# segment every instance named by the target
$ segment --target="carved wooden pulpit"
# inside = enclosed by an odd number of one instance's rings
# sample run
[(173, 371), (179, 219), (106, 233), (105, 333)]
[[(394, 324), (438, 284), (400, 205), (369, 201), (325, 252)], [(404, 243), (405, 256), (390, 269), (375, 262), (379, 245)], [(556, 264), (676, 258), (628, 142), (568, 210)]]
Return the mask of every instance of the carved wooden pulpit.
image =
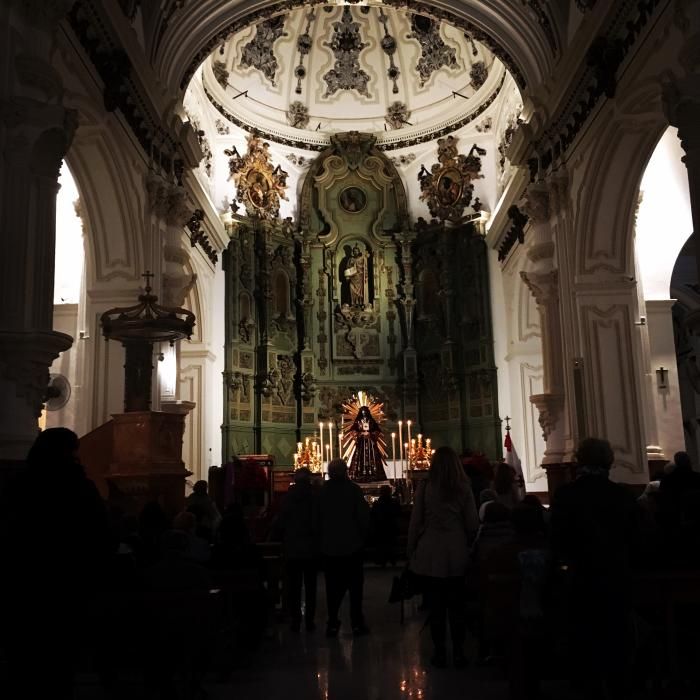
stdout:
[(130, 307), (112, 309), (102, 314), (101, 321), (105, 340), (119, 340), (125, 347), (125, 383), (124, 414), (113, 414), (112, 456), (106, 476), (111, 497), (122, 497), (138, 508), (147, 501), (158, 498), (169, 512), (175, 512), (183, 509), (185, 480), (189, 473), (182, 460), (182, 448), (185, 418), (191, 405), (183, 403), (179, 411), (171, 407), (165, 411), (150, 411), (154, 343), (173, 342), (191, 336), (195, 323), (194, 314), (186, 309), (165, 307), (157, 304), (157, 297), (151, 293), (150, 279), (153, 275), (147, 271), (144, 293), (138, 297), (138, 304)]

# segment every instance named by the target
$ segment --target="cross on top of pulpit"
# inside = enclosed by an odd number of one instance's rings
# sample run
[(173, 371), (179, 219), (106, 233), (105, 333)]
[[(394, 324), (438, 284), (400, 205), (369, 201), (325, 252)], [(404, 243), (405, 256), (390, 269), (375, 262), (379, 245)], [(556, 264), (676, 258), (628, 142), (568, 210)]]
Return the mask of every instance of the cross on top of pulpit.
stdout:
[(151, 273), (148, 269), (146, 272), (141, 275), (146, 281), (145, 290), (147, 293), (151, 291), (151, 287), (150, 283), (152, 278), (154, 277), (154, 273)]
[(508, 432), (510, 429), (510, 422), (511, 418), (510, 416), (506, 416), (505, 415), (504, 420), (506, 424), (505, 428)]

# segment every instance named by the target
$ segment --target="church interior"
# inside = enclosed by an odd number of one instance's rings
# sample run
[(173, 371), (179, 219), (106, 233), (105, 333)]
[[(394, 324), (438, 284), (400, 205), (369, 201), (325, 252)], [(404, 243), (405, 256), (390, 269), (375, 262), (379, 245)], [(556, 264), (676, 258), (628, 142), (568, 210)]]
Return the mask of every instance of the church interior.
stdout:
[[(700, 499), (668, 495), (684, 469), (687, 494), (700, 494), (693, 472), (700, 470), (700, 253), (694, 230), (700, 220), (700, 4), (695, 0), (262, 0), (4, 0), (0, 5), (0, 217), (5, 254), (0, 259), (0, 523), (40, 513), (59, 541), (79, 541), (88, 521), (59, 525), (78, 497), (57, 476), (33, 477), (40, 437), (65, 427), (79, 438), (79, 460), (107, 515), (119, 560), (162, 564), (139, 528), (186, 521), (199, 494), (218, 514), (208, 533), (213, 562), (224, 530), (247, 528), (248, 546), (226, 578), (185, 591), (156, 585), (130, 606), (116, 592), (127, 571), (110, 567), (109, 584), (85, 592), (103, 627), (142, 609), (163, 612), (151, 629), (161, 642), (185, 629), (195, 635), (171, 651), (192, 673), (152, 697), (454, 698), (540, 698), (534, 667), (553, 697), (576, 698), (560, 662), (484, 639), (488, 605), (520, 607), (519, 628), (537, 646), (545, 636), (523, 622), (524, 582), (508, 593), (477, 572), (458, 598), (470, 611), (471, 664), (463, 674), (436, 675), (426, 656), (436, 596), (402, 589), (400, 607), (384, 605), (391, 584), (408, 585), (413, 521), (430, 516), (442, 447), (457, 456), (471, 484), (480, 529), (468, 535), (470, 549), (488, 523), (481, 496), (491, 489), (518, 533), (521, 500), (538, 503), (556, 552), (557, 526), (580, 512), (561, 496), (579, 482), (586, 438), (607, 441), (606, 480), (644, 509), (644, 543), (662, 554), (663, 570), (614, 579), (633, 602), (660, 595), (666, 615), (643, 622), (634, 647), (654, 656), (657, 684), (636, 685), (633, 697), (694, 698), (700, 646), (676, 618), (700, 622), (699, 566), (677, 558), (689, 541), (700, 545)], [(372, 513), (363, 563), (368, 639), (360, 639), (364, 621), (338, 640), (291, 632), (283, 516), (308, 480), (322, 493), (338, 459)], [(121, 658), (122, 629), (91, 666), (82, 642), (78, 670), (53, 697), (135, 697), (136, 681), (106, 682), (145, 651)], [(0, 679), (26, 667), (8, 637), (0, 641)], [(514, 483), (504, 502), (496, 473), (505, 464)], [(595, 521), (610, 503), (601, 495), (587, 513)], [(98, 535), (77, 559), (83, 577)], [(74, 662), (61, 655), (48, 666), (59, 675)], [(375, 522), (390, 492), (395, 514)], [(390, 526), (392, 555), (376, 558)], [(27, 592), (14, 596), (11, 580), (2, 598), (34, 602)], [(141, 537), (139, 550), (125, 534), (131, 528)]]

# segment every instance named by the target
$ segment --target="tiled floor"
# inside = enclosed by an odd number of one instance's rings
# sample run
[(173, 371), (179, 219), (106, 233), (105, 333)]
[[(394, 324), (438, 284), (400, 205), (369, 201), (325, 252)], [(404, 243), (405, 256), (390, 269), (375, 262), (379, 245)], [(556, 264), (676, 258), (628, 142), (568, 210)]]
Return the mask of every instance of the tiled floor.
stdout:
[[(428, 630), (424, 628), (425, 614), (419, 612), (413, 603), (407, 604), (405, 625), (399, 623), (399, 606), (387, 604), (392, 578), (399, 570), (381, 570), (370, 567), (366, 571), (365, 614), (372, 631), (369, 636), (353, 639), (347, 618), (347, 610), (343, 610), (344, 626), (338, 638), (329, 640), (324, 635), (325, 609), (322, 579), (319, 594), (318, 632), (294, 634), (281, 622), (270, 633), (252, 662), (242, 667), (232, 658), (232, 672), (225, 682), (217, 682), (210, 675), (205, 683), (205, 694), (198, 697), (205, 700), (509, 700), (507, 685), (498, 669), (480, 667), (474, 664), (463, 670), (430, 668), (431, 645)], [(144, 698), (141, 678), (124, 679), (117, 691), (106, 699), (95, 674), (80, 675), (76, 700), (136, 700)], [(580, 695), (572, 695), (567, 683), (546, 683), (543, 688), (542, 700), (572, 700)], [(700, 697), (695, 693), (667, 690), (656, 697), (674, 700)], [(652, 696), (642, 693), (635, 700)]]
[[(427, 700), (469, 698), (473, 700), (498, 700), (507, 698), (505, 682), (488, 678), (494, 673), (482, 669), (454, 670), (432, 670), (428, 663), (431, 648), (428, 630), (423, 628), (425, 616), (409, 603), (406, 608), (406, 623), (401, 626), (399, 606), (387, 603), (393, 572), (369, 568), (366, 573), (365, 614), (372, 631), (369, 636), (353, 640), (345, 609), (342, 629), (338, 639), (325, 639), (323, 623), (314, 634), (294, 634), (281, 625), (273, 639), (268, 640), (257, 662), (249, 669), (236, 671), (226, 686), (208, 686), (212, 698), (244, 700), (279, 700), (293, 698), (308, 700), (391, 700), (406, 699)], [(325, 622), (325, 608), (321, 586), (319, 622)]]

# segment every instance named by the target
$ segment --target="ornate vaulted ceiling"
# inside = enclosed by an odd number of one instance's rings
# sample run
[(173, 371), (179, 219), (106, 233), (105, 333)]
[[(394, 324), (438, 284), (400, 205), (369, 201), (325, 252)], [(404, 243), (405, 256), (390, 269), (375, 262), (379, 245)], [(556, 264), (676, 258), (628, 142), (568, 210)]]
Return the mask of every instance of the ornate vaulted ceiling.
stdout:
[(331, 133), (352, 130), (375, 133), (387, 147), (409, 141), (416, 143), (453, 131), (480, 114), (496, 97), (507, 72), (501, 62), (469, 32), (432, 18), (384, 5), (308, 5), (241, 28), (217, 48), (204, 63), (201, 76), (206, 95), (222, 116), (246, 129), (263, 131), (270, 139), (303, 144), (318, 148), (327, 145)]

